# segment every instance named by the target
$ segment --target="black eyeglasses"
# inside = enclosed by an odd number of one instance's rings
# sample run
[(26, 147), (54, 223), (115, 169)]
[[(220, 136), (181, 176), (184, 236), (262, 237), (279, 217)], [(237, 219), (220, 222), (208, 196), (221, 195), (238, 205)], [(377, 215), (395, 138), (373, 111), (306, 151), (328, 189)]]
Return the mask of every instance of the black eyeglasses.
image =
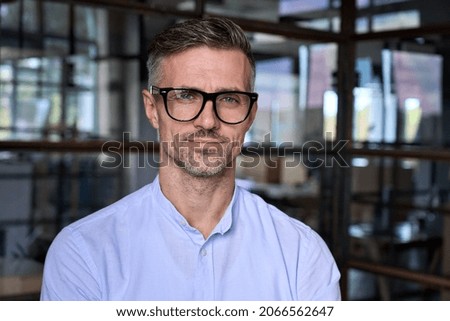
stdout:
[(158, 94), (162, 96), (167, 114), (176, 121), (185, 122), (191, 121), (199, 117), (205, 106), (207, 101), (212, 100), (215, 114), (219, 120), (227, 124), (237, 124), (241, 123), (247, 119), (254, 104), (257, 100), (259, 94), (255, 93), (236, 91), (225, 91), (213, 93), (207, 93), (199, 90), (187, 88), (161, 88), (154, 86), (150, 86), (150, 93), (154, 95)]

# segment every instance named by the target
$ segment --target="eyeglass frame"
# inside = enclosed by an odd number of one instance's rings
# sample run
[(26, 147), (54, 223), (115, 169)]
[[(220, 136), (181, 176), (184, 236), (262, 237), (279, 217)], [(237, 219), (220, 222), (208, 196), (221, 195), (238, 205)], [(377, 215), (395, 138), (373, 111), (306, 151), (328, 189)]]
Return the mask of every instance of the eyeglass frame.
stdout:
[[(227, 91), (223, 91), (210, 93), (202, 91), (197, 89), (182, 87), (164, 87), (162, 88), (152, 85), (149, 88), (149, 92), (153, 95), (161, 95), (163, 98), (165, 109), (168, 116), (172, 119), (176, 121), (183, 122), (189, 122), (194, 120), (198, 118), (203, 111), (205, 106), (208, 101), (212, 101), (213, 105), (213, 109), (216, 116), (220, 121), (226, 124), (232, 125), (236, 125), (241, 123), (248, 119), (255, 102), (257, 101), (258, 97), (258, 93), (254, 92), (234, 91), (233, 90)], [(202, 105), (199, 111), (195, 116), (190, 119), (186, 120), (180, 120), (174, 117), (169, 113), (167, 101), (167, 93), (172, 90), (187, 90), (196, 92), (202, 95), (203, 99)], [(219, 115), (217, 111), (216, 100), (218, 96), (225, 94), (231, 94), (229, 93), (244, 94), (250, 98), (250, 102), (247, 113), (242, 121), (234, 122), (228, 122), (223, 120)]]

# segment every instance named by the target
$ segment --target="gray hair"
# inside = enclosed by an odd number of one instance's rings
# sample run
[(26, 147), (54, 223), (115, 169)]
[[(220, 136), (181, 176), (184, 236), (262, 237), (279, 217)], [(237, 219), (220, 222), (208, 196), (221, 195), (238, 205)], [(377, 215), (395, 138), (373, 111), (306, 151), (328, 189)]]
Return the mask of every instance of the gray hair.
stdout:
[(254, 87), (255, 77), (255, 61), (251, 51), (250, 43), (243, 31), (239, 26), (230, 20), (225, 18), (208, 18), (204, 19), (191, 19), (174, 25), (157, 35), (153, 40), (148, 49), (148, 56), (147, 65), (149, 86), (157, 84), (162, 80), (161, 63), (163, 59), (171, 55), (182, 52), (188, 49), (204, 46), (219, 49), (237, 49), (242, 51), (247, 57), (250, 63), (252, 72), (248, 84), (252, 91)]

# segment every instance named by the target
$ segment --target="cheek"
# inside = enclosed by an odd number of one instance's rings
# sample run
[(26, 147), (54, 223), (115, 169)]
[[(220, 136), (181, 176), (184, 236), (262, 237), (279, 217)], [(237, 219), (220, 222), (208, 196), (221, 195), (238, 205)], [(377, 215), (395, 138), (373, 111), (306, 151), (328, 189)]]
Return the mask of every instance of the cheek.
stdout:
[(236, 155), (240, 153), (240, 150), (242, 146), (245, 136), (245, 132), (238, 131), (240, 132), (235, 132), (226, 137), (228, 137), (230, 141), (230, 145), (229, 148), (232, 148), (232, 154), (236, 156)]
[(233, 132), (230, 137), (232, 138), (232, 141), (236, 142), (234, 143), (238, 143), (242, 144), (245, 137), (246, 132), (246, 128), (242, 127)]
[(174, 136), (175, 134), (180, 132), (180, 129), (168, 119), (160, 118), (159, 127), (159, 134), (160, 140), (169, 141), (173, 141)]

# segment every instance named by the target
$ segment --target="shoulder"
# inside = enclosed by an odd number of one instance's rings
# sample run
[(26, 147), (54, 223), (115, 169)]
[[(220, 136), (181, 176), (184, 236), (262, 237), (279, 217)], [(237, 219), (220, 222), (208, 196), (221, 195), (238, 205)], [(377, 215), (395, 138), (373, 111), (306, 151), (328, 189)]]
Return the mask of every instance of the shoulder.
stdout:
[(83, 238), (85, 242), (88, 241), (97, 242), (101, 238), (117, 236), (117, 234), (126, 229), (132, 222), (131, 217), (137, 218), (147, 212), (146, 208), (155, 202), (151, 202), (152, 194), (152, 184), (148, 184), (140, 189), (105, 207), (74, 222), (63, 228), (55, 240), (56, 242), (60, 242), (69, 238)]
[(252, 231), (252, 235), (256, 238), (262, 238), (269, 244), (275, 244), (281, 248), (283, 252), (288, 253), (288, 256), (296, 257), (303, 262), (309, 262), (320, 261), (329, 265), (334, 265), (334, 259), (326, 243), (317, 231), (316, 231), (308, 225), (294, 218), (289, 216), (274, 206), (266, 202), (259, 196), (248, 191), (243, 188), (238, 189), (239, 196), (238, 201), (239, 207), (238, 214), (240, 223), (244, 223)]
[(305, 240), (309, 240), (316, 242), (320, 237), (311, 227), (300, 221), (288, 215), (280, 210), (276, 207), (268, 203), (258, 195), (252, 193), (244, 188), (237, 186), (239, 212), (245, 212), (244, 217), (252, 220), (254, 222), (258, 222), (266, 226), (272, 226), (276, 233), (282, 235), (282, 237), (301, 238)]

